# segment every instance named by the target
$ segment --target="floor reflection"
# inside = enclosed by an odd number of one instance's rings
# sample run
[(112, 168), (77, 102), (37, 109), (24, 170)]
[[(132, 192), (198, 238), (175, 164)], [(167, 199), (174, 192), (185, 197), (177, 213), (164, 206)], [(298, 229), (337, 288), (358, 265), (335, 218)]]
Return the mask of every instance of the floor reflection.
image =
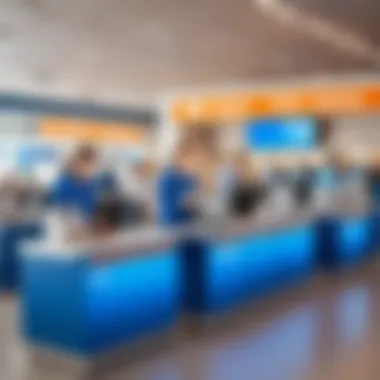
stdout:
[(335, 313), (334, 317), (335, 329), (337, 336), (337, 341), (343, 346), (347, 346), (353, 344), (364, 337), (370, 326), (371, 322), (370, 318), (371, 295), (370, 293), (371, 289), (369, 285), (364, 284), (360, 284), (351, 287), (340, 294), (334, 303), (335, 307)]
[[(380, 266), (354, 270), (330, 277), (322, 278), (316, 287), (310, 288), (306, 286), (298, 287), (285, 294), (278, 294), (267, 304), (258, 303), (240, 319), (233, 319), (226, 327), (207, 337), (201, 336), (183, 340), (170, 349), (161, 351), (155, 356), (145, 358), (102, 380), (308, 380), (355, 380), (362, 379), (375, 380), (379, 378), (377, 354), (380, 348), (380, 335), (377, 331), (377, 321), (380, 314), (380, 289), (377, 285), (380, 270)], [(5, 307), (0, 307), (0, 378), (8, 380), (52, 380), (51, 376), (34, 376), (23, 361), (24, 351), (16, 334), (16, 302), (7, 302)], [(59, 376), (55, 376), (54, 380), (61, 380)], [(72, 380), (66, 377), (62, 380)]]
[(305, 369), (311, 361), (315, 350), (318, 319), (318, 309), (313, 306), (306, 306), (286, 314), (265, 325), (259, 331), (247, 332), (238, 339), (228, 343), (223, 347), (216, 347), (211, 350), (208, 360), (208, 367), (206, 379), (214, 380), (221, 379), (225, 380), (244, 379), (252, 379), (252, 375), (258, 379), (293, 379), (296, 374)]

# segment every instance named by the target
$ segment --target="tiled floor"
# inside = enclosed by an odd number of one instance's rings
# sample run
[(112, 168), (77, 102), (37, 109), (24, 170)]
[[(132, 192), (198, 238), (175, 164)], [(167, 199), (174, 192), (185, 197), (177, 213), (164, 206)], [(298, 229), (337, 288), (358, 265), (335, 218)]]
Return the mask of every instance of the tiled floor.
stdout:
[[(176, 346), (144, 359), (119, 372), (102, 379), (109, 380), (293, 380), (380, 380), (380, 288), (377, 283), (380, 279), (380, 263), (373, 263), (360, 269), (333, 276), (319, 276), (305, 285), (256, 303), (249, 311), (237, 314), (222, 325), (206, 334), (183, 338)], [(16, 301), (11, 298), (1, 299), (0, 312), (0, 380), (71, 380), (63, 376), (43, 376), (32, 371), (28, 365), (22, 345), (17, 337), (17, 320)]]

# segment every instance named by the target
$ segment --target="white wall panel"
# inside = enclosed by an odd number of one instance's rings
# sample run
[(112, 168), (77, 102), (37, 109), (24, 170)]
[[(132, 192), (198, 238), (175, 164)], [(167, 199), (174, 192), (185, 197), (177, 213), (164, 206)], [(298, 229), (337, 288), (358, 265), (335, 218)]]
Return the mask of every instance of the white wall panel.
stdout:
[(345, 148), (349, 147), (356, 148), (367, 147), (371, 149), (376, 148), (380, 148), (380, 114), (373, 114), (375, 115), (351, 116), (337, 118), (334, 122), (334, 128), (331, 142), (334, 147)]

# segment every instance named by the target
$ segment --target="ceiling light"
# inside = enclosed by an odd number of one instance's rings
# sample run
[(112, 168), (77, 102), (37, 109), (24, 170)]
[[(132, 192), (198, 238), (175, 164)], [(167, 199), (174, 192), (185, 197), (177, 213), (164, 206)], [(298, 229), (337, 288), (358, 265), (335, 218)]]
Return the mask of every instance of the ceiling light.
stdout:
[(380, 51), (371, 41), (361, 36), (339, 26), (324, 18), (315, 15), (309, 12), (305, 12), (290, 4), (286, 3), (282, 0), (252, 0), (253, 5), (273, 17), (280, 21), (302, 29), (305, 33), (322, 42), (330, 44), (339, 49), (357, 57), (373, 61), (378, 64), (380, 63)]

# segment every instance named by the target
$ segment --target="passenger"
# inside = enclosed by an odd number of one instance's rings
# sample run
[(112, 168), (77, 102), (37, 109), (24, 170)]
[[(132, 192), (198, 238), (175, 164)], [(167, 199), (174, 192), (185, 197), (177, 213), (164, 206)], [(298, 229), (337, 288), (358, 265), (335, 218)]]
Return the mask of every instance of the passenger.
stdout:
[(230, 212), (233, 216), (242, 217), (250, 217), (262, 202), (264, 197), (265, 191), (263, 186), (259, 181), (258, 174), (252, 164), (251, 155), (248, 153), (243, 152), (236, 157), (234, 169), (235, 170), (233, 182), (231, 189), (231, 195), (229, 204)]
[(129, 198), (132, 203), (133, 201), (138, 209), (138, 211), (142, 220), (146, 222), (155, 220), (156, 214), (156, 168), (154, 162), (148, 159), (143, 159), (132, 166), (132, 167), (124, 178), (123, 189), (125, 196)]
[(380, 246), (380, 157), (376, 157), (374, 161), (369, 169), (367, 180), (367, 188), (366, 194), (371, 211), (371, 240), (372, 249), (377, 252)]
[(306, 207), (310, 205), (314, 197), (317, 184), (316, 177), (315, 169), (310, 159), (305, 158), (302, 162), (300, 167), (297, 171), (297, 177), (293, 187), (293, 195), (295, 198), (296, 204), (301, 207)]
[(190, 223), (198, 218), (200, 210), (199, 196), (200, 188), (200, 183), (199, 172), (201, 165), (199, 151), (196, 146), (185, 140), (180, 143), (171, 165), (161, 173), (158, 183), (158, 196), (159, 218), (161, 223), (167, 225), (176, 225)]
[(368, 180), (368, 197), (369, 197), (372, 208), (376, 213), (376, 214), (380, 214), (380, 157), (375, 160), (375, 161), (371, 166), (369, 171)]

